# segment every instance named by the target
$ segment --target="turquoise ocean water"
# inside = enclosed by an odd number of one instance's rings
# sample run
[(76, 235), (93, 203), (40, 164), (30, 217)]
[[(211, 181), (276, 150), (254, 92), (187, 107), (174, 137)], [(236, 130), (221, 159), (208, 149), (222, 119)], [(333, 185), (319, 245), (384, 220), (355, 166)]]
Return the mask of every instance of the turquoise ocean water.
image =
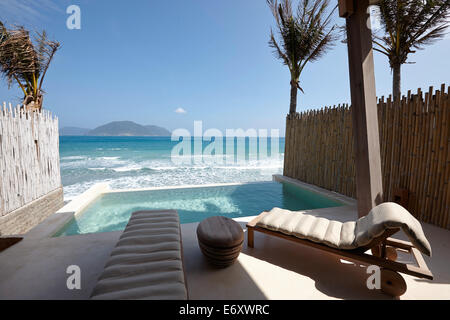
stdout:
[[(213, 184), (220, 183), (270, 181), (273, 175), (282, 173), (284, 150), (284, 138), (280, 138), (275, 141), (267, 139), (267, 153), (264, 147), (264, 141), (246, 138), (243, 144), (239, 139), (222, 139), (223, 155), (221, 163), (214, 152), (210, 152), (211, 142), (200, 141), (200, 148), (203, 152), (193, 148), (197, 138), (191, 138), (191, 154), (185, 154), (181, 153), (172, 157), (172, 151), (180, 142), (171, 141), (170, 137), (113, 137), (61, 136), (60, 141), (60, 160), (62, 180), (64, 188), (65, 200), (69, 200), (83, 192), (96, 183), (107, 182), (115, 189), (123, 189), (168, 186)], [(275, 148), (272, 152), (272, 141)]]

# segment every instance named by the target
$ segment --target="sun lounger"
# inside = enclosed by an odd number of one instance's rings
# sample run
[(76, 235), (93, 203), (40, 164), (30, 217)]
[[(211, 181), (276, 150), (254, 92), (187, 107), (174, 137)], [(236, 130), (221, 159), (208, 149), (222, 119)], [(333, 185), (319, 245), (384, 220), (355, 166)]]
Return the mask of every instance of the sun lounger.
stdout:
[(113, 250), (103, 272), (100, 276), (91, 296), (92, 299), (112, 300), (121, 299), (183, 300), (188, 298), (183, 267), (181, 235), (178, 213), (172, 210), (166, 211), (142, 211), (133, 213), (116, 246)]
[[(368, 215), (357, 220), (344, 223), (310, 215), (301, 211), (295, 212), (278, 208), (263, 213), (247, 224), (248, 232), (248, 247), (254, 247), (254, 230), (317, 248), (346, 258), (352, 261), (363, 263), (367, 265), (377, 265), (383, 268), (381, 274), (382, 278), (381, 289), (392, 295), (399, 296), (406, 291), (406, 284), (401, 276), (397, 272), (403, 273), (426, 279), (433, 279), (433, 275), (427, 267), (420, 252), (431, 256), (431, 247), (423, 232), (421, 225), (407, 210), (395, 203), (388, 202), (379, 205), (371, 210)], [(409, 253), (415, 258), (417, 265), (407, 264), (395, 261), (397, 256), (397, 250)], [(401, 229), (406, 233), (411, 243), (390, 238), (389, 237)], [(370, 255), (364, 252), (371, 249), (374, 254)]]

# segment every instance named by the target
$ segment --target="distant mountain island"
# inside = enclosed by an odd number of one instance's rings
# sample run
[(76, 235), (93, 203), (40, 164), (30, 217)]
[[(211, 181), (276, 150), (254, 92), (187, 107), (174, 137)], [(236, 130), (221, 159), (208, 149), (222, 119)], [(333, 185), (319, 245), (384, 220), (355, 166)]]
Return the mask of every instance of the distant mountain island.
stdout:
[(131, 121), (115, 121), (98, 127), (92, 130), (74, 127), (65, 127), (60, 129), (60, 136), (69, 135), (74, 135), (78, 136), (82, 135), (89, 136), (171, 136), (171, 132), (166, 129), (165, 128), (153, 125), (141, 125)]
[(76, 127), (62, 127), (64, 128), (60, 128), (59, 133), (60, 136), (79, 136), (86, 135), (91, 129), (82, 128)]

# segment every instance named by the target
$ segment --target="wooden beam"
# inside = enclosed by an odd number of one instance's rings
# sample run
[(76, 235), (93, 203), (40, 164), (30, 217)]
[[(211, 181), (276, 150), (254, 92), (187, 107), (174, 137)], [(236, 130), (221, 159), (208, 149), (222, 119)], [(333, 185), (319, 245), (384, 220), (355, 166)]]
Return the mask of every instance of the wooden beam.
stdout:
[(353, 13), (346, 18), (349, 67), (352, 109), (353, 132), (355, 149), (356, 180), (358, 215), (360, 217), (367, 215), (371, 209), (383, 201), (382, 179), (380, 153), (376, 94), (373, 55), (370, 25), (370, 16), (368, 12), (369, 0), (353, 0)]
[[(352, 14), (354, 13), (354, 0), (338, 0), (339, 12), (339, 16), (344, 18), (348, 17)], [(379, 3), (381, 1), (379, 0), (369, 0), (369, 5), (375, 5)]]
[(349, 16), (354, 13), (353, 0), (338, 0), (339, 10), (339, 16), (345, 18)]

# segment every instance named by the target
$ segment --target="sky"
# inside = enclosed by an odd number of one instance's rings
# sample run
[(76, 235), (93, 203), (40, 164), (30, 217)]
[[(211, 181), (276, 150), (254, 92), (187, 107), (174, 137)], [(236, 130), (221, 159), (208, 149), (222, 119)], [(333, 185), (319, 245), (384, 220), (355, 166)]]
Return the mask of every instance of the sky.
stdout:
[[(285, 129), (285, 117), (289, 109), (290, 79), (288, 68), (275, 58), (268, 44), (270, 30), (275, 23), (265, 0), (163, 0), (113, 0), (0, 0), (0, 20), (9, 25), (22, 25), (31, 30), (39, 31), (46, 30), (50, 38), (59, 41), (62, 45), (50, 67), (44, 82), (44, 107), (60, 118), (60, 127), (70, 126), (93, 128), (111, 121), (129, 120), (145, 125), (159, 125), (171, 130), (182, 128), (192, 130), (195, 119), (203, 121), (203, 128), (234, 129), (279, 129), (282, 136)], [(318, 61), (307, 65), (299, 81), (305, 93), (298, 93), (298, 111), (350, 102), (347, 49), (345, 44), (337, 42), (335, 47)], [(402, 92), (444, 84), (449, 85), (450, 61), (448, 57), (450, 50), (450, 36), (410, 56), (409, 60), (416, 63), (403, 65), (402, 74)], [(392, 86), (392, 76), (386, 57), (374, 52), (377, 96), (390, 95)], [(0, 100), (19, 104), (23, 95), (16, 85), (9, 89), (5, 79), (0, 79)], [(81, 10), (81, 29), (67, 29), (66, 22), (70, 15), (65, 10), (71, 5), (78, 5)], [(341, 25), (345, 22), (336, 12), (334, 22)]]

